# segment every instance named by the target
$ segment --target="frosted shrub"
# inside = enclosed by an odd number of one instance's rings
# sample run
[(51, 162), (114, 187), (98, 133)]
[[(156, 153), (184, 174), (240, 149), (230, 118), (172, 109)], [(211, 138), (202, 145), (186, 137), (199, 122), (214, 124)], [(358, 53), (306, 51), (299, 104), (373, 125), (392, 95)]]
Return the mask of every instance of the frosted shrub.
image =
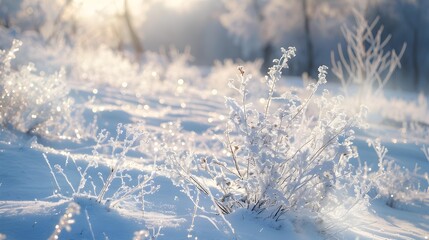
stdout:
[[(377, 141), (368, 141), (368, 144), (374, 148), (378, 158), (378, 170), (375, 172), (369, 173), (368, 176), (372, 182), (377, 193), (377, 197), (385, 199), (388, 206), (395, 207), (399, 203), (409, 204), (416, 200), (419, 201), (423, 200), (427, 191), (421, 189), (419, 177), (421, 177), (418, 173), (419, 168), (416, 166), (413, 172), (396, 164), (394, 160), (385, 159), (388, 149), (381, 145), (380, 141), (376, 140)], [(426, 180), (427, 180), (427, 176), (423, 176)]]
[(150, 52), (146, 52), (143, 56), (140, 62), (130, 60), (124, 53), (116, 51), (102, 45), (94, 49), (88, 49), (80, 47), (76, 47), (68, 64), (73, 70), (73, 77), (93, 86), (102, 87), (111, 87), (119, 89), (124, 93), (136, 94), (138, 95), (153, 91), (165, 90), (170, 91), (177, 87), (178, 82), (187, 84), (194, 83), (201, 78), (201, 74), (197, 67), (190, 65), (191, 56), (188, 52), (180, 53), (176, 50), (172, 50), (167, 54), (162, 54)]
[(345, 113), (342, 103), (342, 97), (332, 97), (326, 89), (320, 97), (315, 95), (320, 85), (326, 82), (326, 66), (319, 67), (318, 82), (308, 85), (306, 98), (301, 98), (291, 91), (280, 94), (276, 93), (276, 83), (280, 80), (283, 68), (288, 67), (288, 61), (295, 56), (295, 48), (282, 49), (282, 58), (274, 60), (275, 65), (271, 67), (266, 78), (267, 85), (265, 105), (263, 109), (259, 109), (249, 101), (247, 85), (250, 79), (243, 68), (239, 68), (240, 86), (230, 86), (238, 92), (239, 98), (226, 98), (226, 104), (230, 111), (224, 143), (229, 155), (216, 154), (212, 156), (203, 156), (187, 151), (180, 152), (173, 149), (169, 152), (169, 168), (176, 175), (175, 179), (188, 189), (190, 185), (195, 185), (200, 192), (210, 197), (220, 215), (228, 214), (239, 208), (246, 208), (253, 212), (277, 221), (288, 211), (320, 211), (325, 200), (333, 189), (347, 187), (346, 184), (352, 185), (347, 178), (354, 172), (348, 160), (358, 155), (351, 145), (355, 134), (351, 128), (361, 125), (364, 111), (352, 117)]
[(145, 152), (149, 157), (159, 162), (160, 171), (171, 180), (174, 185), (179, 188), (194, 205), (190, 227), (188, 229), (188, 238), (192, 238), (195, 225), (196, 216), (208, 219), (213, 223), (212, 217), (218, 214), (225, 222), (233, 233), (233, 228), (224, 217), (220, 205), (215, 205), (215, 209), (208, 209), (200, 205), (200, 199), (207, 198), (215, 203), (219, 202), (214, 197), (207, 185), (208, 182), (212, 183), (212, 176), (207, 172), (205, 167), (208, 159), (212, 159), (218, 163), (215, 156), (211, 156), (207, 153), (219, 150), (216, 145), (217, 141), (215, 140), (210, 141), (209, 150), (205, 144), (196, 139), (199, 136), (192, 132), (188, 133), (181, 131), (180, 126), (180, 122), (170, 122), (161, 124), (161, 130), (151, 134), (149, 140), (140, 146), (147, 150), (153, 150)]
[(168, 59), (166, 57), (155, 52), (145, 52), (143, 56), (143, 59), (141, 63), (141, 76), (143, 80), (142, 85), (147, 88), (152, 89), (156, 83), (164, 80), (165, 67), (168, 63)]
[(184, 79), (182, 80), (187, 83), (197, 84), (198, 80), (200, 80), (201, 76), (200, 70), (195, 66), (191, 66), (192, 57), (189, 50), (187, 49), (182, 53), (174, 49), (171, 49), (168, 56), (168, 64), (166, 65), (165, 76), (165, 80), (174, 82), (180, 79)]
[[(57, 186), (57, 192), (60, 197), (71, 198), (85, 198), (94, 199), (98, 202), (112, 208), (124, 201), (134, 201), (139, 202), (142, 195), (154, 193), (158, 188), (153, 182), (155, 175), (155, 169), (147, 174), (141, 173), (135, 176), (130, 173), (133, 169), (132, 165), (143, 159), (136, 159), (142, 141), (147, 141), (150, 137), (141, 124), (131, 125), (126, 125), (118, 124), (115, 137), (105, 130), (102, 130), (98, 135), (92, 154), (74, 157), (71, 155), (67, 155), (66, 165), (71, 160), (76, 167), (80, 179), (78, 183), (72, 181), (68, 178), (66, 169), (56, 163), (53, 168), (45, 155), (45, 159), (51, 171), (51, 173)], [(100, 162), (110, 167), (105, 176), (102, 171), (96, 171)], [(66, 187), (59, 185), (56, 175), (61, 175), (68, 186)], [(68, 187), (73, 193), (69, 196), (62, 195), (68, 193), (63, 189)], [(82, 159), (86, 160), (86, 164), (79, 163), (77, 160)]]
[(94, 49), (87, 49), (76, 47), (71, 65), (74, 69), (73, 73), (76, 78), (100, 86), (111, 86), (115, 88), (121, 89), (129, 87), (134, 88), (138, 87), (141, 81), (139, 73), (139, 68), (138, 64), (132, 62), (122, 55), (102, 45)]
[(184, 92), (187, 85), (194, 85), (198, 84), (201, 77), (201, 71), (196, 67), (191, 65), (192, 57), (189, 51), (185, 50), (182, 54), (174, 48), (165, 53), (145, 52), (140, 66), (140, 91), (168, 91), (170, 92), (175, 91), (176, 95)]
[(31, 64), (24, 66), (17, 70), (11, 68), (11, 62), (22, 44), (19, 40), (14, 40), (10, 49), (5, 51), (0, 51), (0, 92), (1, 96), (0, 103), (0, 121), (3, 127), (14, 129), (25, 133), (39, 135), (43, 137), (57, 139), (72, 139), (77, 140), (87, 136), (81, 124), (84, 122), (80, 112), (74, 106), (74, 100), (68, 96), (70, 90), (65, 83), (63, 71), (47, 76), (43, 74), (37, 74), (35, 66)]
[(378, 112), (384, 117), (382, 118), (389, 122), (398, 124), (398, 125), (402, 124), (401, 133), (401, 137), (402, 137), (410, 141), (419, 142), (426, 142), (429, 138), (429, 110), (426, 96), (420, 92), (417, 99), (409, 101), (401, 99), (387, 99), (379, 98), (379, 102), (380, 106)]
[(35, 63), (38, 71), (36, 72), (44, 72), (44, 75), (51, 75), (57, 72), (63, 67), (67, 70), (67, 74), (71, 74), (70, 68), (68, 68), (68, 64), (73, 57), (73, 48), (64, 41), (55, 41), (55, 44), (48, 45), (42, 41), (36, 33), (31, 31), (28, 31), (17, 33), (15, 29), (5, 29), (0, 27), (0, 49), (9, 49), (14, 38), (18, 39), (23, 44), (19, 47), (19, 51), (16, 53), (16, 57), (11, 62), (12, 69), (18, 69), (22, 66), (28, 65), (28, 63)]
[[(109, 137), (108, 133), (103, 131), (100, 133), (97, 144), (93, 152), (94, 156), (100, 156), (99, 149), (110, 152), (110, 160), (114, 160), (110, 164), (110, 173), (103, 181), (103, 186), (98, 194), (97, 199), (98, 202), (106, 201), (110, 202), (109, 205), (113, 207), (120, 202), (138, 195), (135, 193), (150, 194), (157, 190), (152, 181), (155, 176), (155, 171), (145, 175), (141, 174), (137, 175), (137, 184), (133, 184), (131, 175), (127, 172), (130, 170), (126, 162), (128, 155), (137, 150), (140, 144), (140, 141), (143, 141), (147, 134), (141, 125), (124, 125), (119, 124), (117, 128), (116, 137)], [(110, 198), (106, 199), (106, 195), (114, 181), (119, 181), (120, 185), (113, 192)]]
[(186, 195), (195, 203), (194, 198), (195, 190), (195, 182), (199, 171), (198, 156), (194, 149), (194, 141), (195, 133), (190, 133), (190, 135), (186, 135), (180, 131), (180, 122), (170, 122), (161, 124), (161, 131), (153, 134), (145, 146), (146, 149), (150, 149), (154, 150), (150, 153), (151, 157), (159, 161), (163, 161), (162, 165), (162, 169), (172, 182), (175, 185), (181, 188)]
[[(266, 212), (269, 217), (277, 220), (286, 212), (304, 208), (316, 210), (320, 207), (319, 203), (325, 198), (328, 191), (349, 168), (348, 160), (356, 156), (351, 146), (354, 134), (351, 128), (359, 125), (364, 113), (351, 117), (347, 115), (342, 107), (342, 97), (332, 97), (326, 89), (320, 98), (313, 97), (320, 85), (326, 83), (326, 66), (319, 67), (318, 81), (307, 87), (308, 93), (306, 98), (301, 98), (291, 91), (283, 93), (278, 97), (274, 97), (277, 83), (281, 77), (282, 69), (288, 67), (288, 61), (295, 56), (295, 48), (282, 49), (283, 57), (274, 60), (275, 65), (270, 68), (267, 77), (267, 93), (265, 108), (259, 111), (247, 100), (248, 91), (247, 86), (249, 79), (246, 75), (244, 70), (240, 69), (241, 85), (234, 88), (241, 94), (240, 99), (227, 98), (226, 103), (230, 110), (230, 114), (226, 136), (226, 145), (230, 152), (231, 158), (218, 167), (213, 166), (209, 169), (217, 175), (216, 182), (222, 193), (220, 201), (224, 209), (229, 212), (236, 208), (246, 207), (258, 213)], [(309, 114), (309, 105), (318, 110), (316, 115)]]
[(341, 82), (344, 93), (348, 96), (352, 94), (352, 85), (355, 84), (358, 88), (360, 100), (371, 95), (375, 95), (380, 94), (384, 87), (391, 77), (396, 68), (400, 66), (400, 60), (406, 48), (405, 43), (398, 55), (395, 50), (387, 51), (383, 50), (391, 38), (390, 34), (385, 40), (382, 36), (383, 32), (383, 26), (375, 30), (378, 22), (378, 18), (371, 23), (367, 22), (363, 15), (355, 11), (356, 26), (343, 27), (342, 32), (346, 42), (346, 50), (342, 49), (341, 45), (338, 45), (338, 50), (339, 60), (336, 59), (333, 52), (331, 53), (332, 65), (332, 72)]
[(401, 123), (402, 122), (409, 124), (413, 123), (425, 125), (429, 125), (429, 110), (426, 97), (421, 93), (416, 100), (407, 101), (403, 99), (397, 98), (378, 98), (377, 100), (379, 101), (377, 110), (383, 118), (392, 121)]

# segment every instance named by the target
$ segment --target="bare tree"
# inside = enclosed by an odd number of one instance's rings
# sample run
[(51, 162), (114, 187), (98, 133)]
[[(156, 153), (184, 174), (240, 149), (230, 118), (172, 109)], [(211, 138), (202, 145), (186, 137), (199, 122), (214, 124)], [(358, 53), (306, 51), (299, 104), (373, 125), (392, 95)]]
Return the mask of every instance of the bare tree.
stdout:
[(429, 6), (428, 1), (418, 0), (399, 0), (395, 1), (383, 0), (370, 1), (370, 7), (368, 13), (369, 16), (380, 16), (386, 31), (391, 32), (394, 36), (388, 47), (395, 48), (400, 46), (404, 41), (409, 43), (409, 49), (404, 54), (402, 61), (402, 66), (395, 83), (396, 86), (409, 90), (418, 90), (425, 85), (424, 76), (425, 66), (428, 60), (428, 51), (424, 44), (428, 39), (426, 28), (428, 21), (425, 13), (429, 10)]
[(262, 0), (224, 0), (224, 5), (227, 11), (220, 18), (221, 23), (230, 33), (242, 41), (240, 43), (248, 52), (250, 47), (255, 53), (257, 50), (264, 59), (264, 67), (273, 64), (270, 62), (272, 49), (294, 44), (298, 51), (305, 50), (305, 55), (301, 64), (300, 71), (314, 72), (316, 51), (314, 42), (316, 38), (321, 39), (326, 36), (318, 35), (312, 32), (318, 27), (322, 27), (324, 31), (328, 31), (338, 27), (338, 22), (343, 22), (357, 5), (362, 5), (363, 0), (358, 3), (352, 0), (333, 1), (331, 0)]
[(332, 71), (341, 82), (343, 90), (346, 95), (351, 95), (350, 86), (355, 83), (359, 88), (359, 98), (361, 99), (371, 94), (380, 94), (383, 88), (389, 80), (397, 67), (400, 67), (400, 60), (406, 48), (406, 44), (404, 43), (398, 55), (395, 50), (384, 52), (384, 48), (390, 40), (391, 36), (389, 35), (384, 39), (382, 38), (383, 26), (375, 30), (379, 19), (377, 17), (372, 23), (368, 23), (364, 16), (355, 10), (355, 18), (356, 24), (353, 26), (342, 26), (342, 32), (347, 45), (344, 51), (339, 43), (338, 50), (339, 61), (335, 57), (334, 52), (331, 52), (332, 67)]
[(284, 41), (285, 36), (290, 32), (299, 29), (302, 16), (293, 13), (301, 7), (300, 0), (283, 1), (281, 0), (224, 0), (224, 5), (227, 11), (220, 16), (220, 21), (225, 28), (240, 41), (244, 55), (250, 55), (250, 53), (258, 53), (264, 58), (264, 68), (271, 66), (271, 55), (274, 47), (280, 47)]
[(302, 0), (302, 7), (304, 19), (305, 42), (307, 53), (307, 72), (308, 72), (312, 71), (314, 63), (313, 62), (313, 45), (311, 40), (310, 21), (311, 18), (309, 9), (308, 4), (308, 0)]
[(124, 0), (124, 15), (123, 15), (125, 20), (126, 26), (129, 32), (131, 39), (133, 47), (136, 52), (137, 57), (138, 57), (142, 54), (144, 50), (142, 42), (137, 34), (134, 26), (133, 25), (131, 14), (130, 15), (128, 0)]

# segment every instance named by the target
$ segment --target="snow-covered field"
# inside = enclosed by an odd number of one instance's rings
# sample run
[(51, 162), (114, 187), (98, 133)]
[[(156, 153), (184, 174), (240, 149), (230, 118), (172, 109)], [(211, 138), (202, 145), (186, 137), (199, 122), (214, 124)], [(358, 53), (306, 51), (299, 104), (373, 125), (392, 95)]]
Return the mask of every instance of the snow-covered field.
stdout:
[[(333, 179), (329, 179), (330, 185), (322, 189), (306, 189), (293, 207), (282, 209), (279, 218), (268, 213), (281, 202), (265, 203), (237, 200), (230, 206), (218, 199), (226, 199), (230, 185), (244, 183), (243, 165), (233, 166), (233, 158), (238, 157), (243, 146), (230, 144), (229, 135), (236, 137), (241, 133), (230, 131), (228, 121), (235, 122), (234, 103), (225, 104), (225, 95), (240, 101), (243, 97), (227, 86), (229, 78), (239, 78), (259, 67), (260, 63), (244, 63), (244, 70), (237, 69), (234, 63), (226, 62), (210, 70), (188, 65), (185, 55), (167, 59), (149, 54), (138, 67), (107, 49), (101, 48), (92, 52), (72, 52), (69, 59), (62, 60), (67, 70), (58, 74), (42, 73), (26, 65), (21, 69), (13, 65), (13, 51), (6, 50), (1, 57), (2, 125), (0, 132), (0, 239), (57, 239), (96, 239), (429, 239), (429, 159), (427, 147), (429, 143), (429, 110), (426, 97), (412, 94), (400, 99), (394, 91), (362, 102), (368, 106), (367, 128), (351, 127), (354, 131), (353, 149), (357, 149), (359, 156), (350, 160), (350, 170), (334, 177), (341, 178), (342, 188), (337, 189)], [(337, 85), (328, 83), (315, 92), (316, 104), (303, 111), (298, 107), (292, 120), (304, 112), (310, 116), (291, 127), (298, 128), (306, 122), (318, 123), (320, 109), (329, 110), (330, 104), (317, 107), (316, 103), (331, 100), (321, 93), (323, 88), (328, 88), (335, 96), (339, 91)], [(248, 86), (250, 99), (255, 104), (240, 106), (262, 111), (267, 103), (267, 87), (256, 69)], [(277, 81), (277, 92), (288, 91), (289, 97), (308, 96), (301, 79), (285, 77)], [(324, 191), (321, 199), (309, 207), (305, 199), (312, 199), (313, 192)], [(354, 99), (345, 99), (339, 105), (351, 111), (357, 106)], [(296, 191), (308, 181), (305, 175), (291, 191)], [(294, 135), (293, 143), (307, 130), (290, 131)], [(321, 179), (329, 171), (307, 172)], [(36, 67), (48, 68), (49, 63), (35, 61)], [(272, 106), (281, 106), (283, 98), (273, 99)], [(335, 136), (341, 143), (348, 136)], [(353, 121), (356, 115), (349, 118), (344, 116), (345, 121)], [(239, 186), (234, 194), (244, 194)], [(216, 171), (203, 171), (214, 167), (219, 166)], [(336, 159), (340, 151), (332, 155), (325, 154)], [(329, 151), (343, 147), (334, 145)], [(326, 146), (314, 155), (319, 156)], [(275, 192), (268, 196), (280, 196)], [(328, 165), (317, 165), (322, 169)], [(386, 156), (383, 146), (388, 149)]]

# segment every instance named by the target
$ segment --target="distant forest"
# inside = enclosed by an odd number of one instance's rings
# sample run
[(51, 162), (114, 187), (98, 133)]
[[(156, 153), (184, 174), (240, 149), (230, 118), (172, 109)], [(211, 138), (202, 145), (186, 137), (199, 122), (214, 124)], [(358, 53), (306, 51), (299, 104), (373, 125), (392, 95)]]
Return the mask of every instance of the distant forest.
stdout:
[[(195, 59), (195, 63), (201, 65), (211, 65), (215, 59), (224, 59), (228, 58), (248, 60), (261, 59), (265, 61), (263, 71), (270, 65), (269, 58), (278, 57), (280, 47), (296, 46), (299, 57), (292, 62), (288, 74), (299, 76), (306, 72), (315, 78), (317, 66), (323, 64), (330, 66), (331, 60), (331, 52), (337, 53), (339, 43), (344, 46), (344, 40), (341, 33), (341, 26), (353, 27), (353, 11), (359, 11), (370, 22), (379, 17), (378, 24), (375, 29), (383, 26), (383, 37), (392, 36), (384, 50), (395, 49), (398, 53), (405, 42), (407, 46), (401, 61), (401, 68), (396, 71), (387, 87), (420, 92), (429, 92), (429, 1), (424, 0), (246, 0), (211, 1), (207, 0), (191, 0), (187, 2), (188, 7), (179, 11), (168, 7), (168, 0), (151, 0), (97, 1), (105, 4), (102, 9), (121, 3), (114, 11), (93, 11), (91, 21), (89, 16), (82, 16), (82, 6), (95, 0), (0, 0), (0, 25), (2, 31), (12, 31), (18, 34), (36, 34), (51, 44), (61, 36), (64, 42), (96, 45), (103, 44), (119, 50), (144, 51), (148, 50), (153, 51), (173, 47), (182, 51), (188, 46)], [(0, 48), (6, 48), (8, 43), (0, 39)], [(122, 2), (130, 3), (124, 8)], [(192, 4), (199, 7), (192, 8)]]

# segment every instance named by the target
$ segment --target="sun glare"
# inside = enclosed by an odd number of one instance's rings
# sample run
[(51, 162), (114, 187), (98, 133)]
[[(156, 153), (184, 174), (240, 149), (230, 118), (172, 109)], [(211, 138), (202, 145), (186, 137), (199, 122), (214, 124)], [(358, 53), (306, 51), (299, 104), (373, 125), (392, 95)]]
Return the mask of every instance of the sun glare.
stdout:
[[(80, 12), (83, 17), (92, 17), (96, 14), (109, 15), (114, 15), (122, 13), (124, 9), (125, 0), (110, 0), (106, 1), (98, 0), (75, 0), (74, 3), (77, 8), (80, 9)], [(136, 10), (143, 7), (149, 7), (145, 4), (160, 2), (166, 7), (176, 11), (185, 11), (191, 9), (196, 2), (195, 0), (156, 0), (149, 3), (141, 0), (128, 0), (128, 4), (130, 9)]]
[[(110, 0), (106, 1), (94, 0), (75, 0), (74, 2), (75, 6), (79, 9), (80, 14), (84, 17), (93, 17), (93, 16), (98, 14), (107, 15), (114, 15), (119, 14), (124, 11), (124, 0)], [(133, 7), (135, 1), (129, 1), (130, 8), (131, 7)]]
[(162, 0), (163, 4), (167, 7), (177, 11), (185, 11), (190, 10), (195, 3), (197, 1), (193, 0)]

